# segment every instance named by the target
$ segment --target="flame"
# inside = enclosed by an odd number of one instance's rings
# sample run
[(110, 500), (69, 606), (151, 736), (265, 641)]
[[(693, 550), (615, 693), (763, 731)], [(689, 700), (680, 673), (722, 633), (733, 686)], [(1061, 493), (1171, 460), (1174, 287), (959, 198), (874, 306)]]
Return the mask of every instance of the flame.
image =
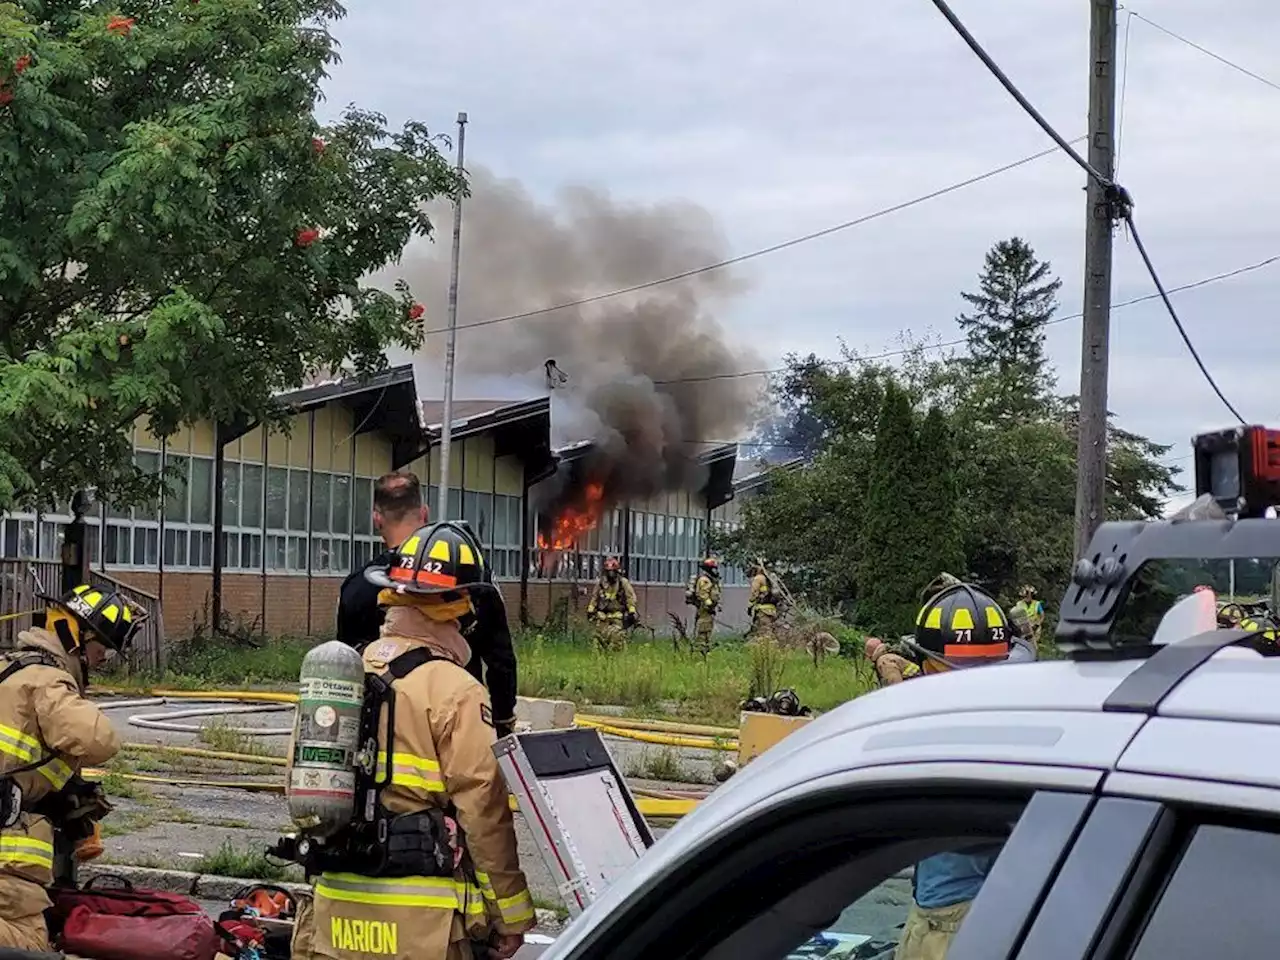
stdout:
[(554, 520), (548, 533), (539, 533), (537, 537), (537, 545), (540, 550), (564, 551), (571, 548), (583, 534), (595, 528), (602, 512), (604, 496), (603, 486), (598, 483), (589, 483), (584, 487), (581, 502), (567, 505)]

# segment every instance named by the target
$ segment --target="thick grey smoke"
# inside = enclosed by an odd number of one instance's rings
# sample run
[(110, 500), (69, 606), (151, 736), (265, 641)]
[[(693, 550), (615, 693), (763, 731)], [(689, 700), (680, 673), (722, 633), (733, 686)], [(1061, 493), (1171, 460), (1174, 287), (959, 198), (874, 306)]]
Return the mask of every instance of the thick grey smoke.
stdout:
[[(458, 331), (459, 396), (487, 394), (498, 379), (524, 397), (547, 392), (545, 361), (551, 357), (569, 380), (552, 391), (556, 443), (590, 439), (598, 445), (578, 481), (603, 483), (607, 498), (640, 497), (698, 482), (694, 464), (703, 442), (736, 438), (749, 422), (762, 384), (759, 378), (703, 379), (760, 367), (761, 359), (748, 344), (736, 341), (713, 316), (745, 288), (729, 269), (717, 271), (572, 308)], [(515, 181), (498, 179), (483, 169), (471, 170), (471, 195), (464, 208), (458, 324), (539, 309), (654, 280), (727, 257), (726, 243), (707, 210), (682, 201), (643, 206), (623, 204), (598, 191), (576, 186), (562, 191), (553, 206), (539, 203)], [(427, 307), (428, 329), (442, 327), (446, 320), (451, 212), (446, 205), (432, 211), (438, 231), (436, 244), (412, 249), (398, 270)], [(433, 335), (420, 361), (428, 382), (437, 382), (445, 338)], [(562, 489), (560, 496), (571, 497), (579, 491)]]

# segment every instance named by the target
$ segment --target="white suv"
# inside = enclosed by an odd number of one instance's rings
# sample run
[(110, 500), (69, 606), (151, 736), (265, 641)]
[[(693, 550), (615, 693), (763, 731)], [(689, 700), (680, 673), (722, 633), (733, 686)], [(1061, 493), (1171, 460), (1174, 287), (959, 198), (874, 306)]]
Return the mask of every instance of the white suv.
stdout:
[[(1260, 522), (1272, 548), (1280, 544), (1280, 522), (1242, 521), (1210, 524), (1104, 524), (1063, 603), (1058, 636), (1080, 659), (987, 667), (916, 679), (852, 701), (793, 734), (715, 792), (582, 914), (541, 957), (612, 960), (836, 958), (891, 958), (911, 902), (911, 866), (926, 856), (997, 842), (1002, 850), (946, 955), (946, 960), (1108, 960), (1166, 960), (1272, 956), (1280, 949), (1280, 661), (1237, 646), (1246, 634), (1214, 629), (1211, 594), (1195, 594), (1171, 611), (1158, 635), (1180, 634), (1176, 642), (1117, 651), (1107, 641), (1141, 564), (1154, 557), (1231, 557), (1256, 534), (1240, 529)], [(1239, 556), (1279, 556), (1277, 548)]]

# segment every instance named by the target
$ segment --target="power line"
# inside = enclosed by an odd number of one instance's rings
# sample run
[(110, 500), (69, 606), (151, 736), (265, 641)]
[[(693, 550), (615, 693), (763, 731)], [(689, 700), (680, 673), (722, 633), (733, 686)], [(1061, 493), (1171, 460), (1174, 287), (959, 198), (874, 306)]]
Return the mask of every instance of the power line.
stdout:
[(1142, 21), (1180, 42), (1240, 73), (1266, 85), (1280, 92), (1280, 84), (1244, 67), (1237, 63), (1171, 30), (1133, 10), (1128, 10), (1129, 15)]
[[(675, 282), (735, 265), (806, 243), (910, 208), (979, 183), (1056, 153), (1056, 148), (1049, 148), (977, 175), (916, 197), (822, 229), (726, 259), (686, 270), (675, 274), (550, 306), (492, 318), (458, 324), (458, 329), (476, 328), (528, 318), (601, 301)], [(426, 330), (426, 335), (444, 333), (444, 329)], [(1088, 138), (1080, 137), (1071, 143), (1082, 142)]]
[(1129, 66), (1129, 45), (1132, 20), (1135, 14), (1132, 10), (1127, 10), (1123, 46), (1123, 62), (1119, 103), (1119, 112), (1116, 137), (1115, 160), (1114, 167), (1118, 177), (1125, 114), (1125, 110), (1127, 95), (1127, 77)]
[(1225, 396), (1205, 366), (1175, 311), (1155, 268), (1139, 237), (1132, 213), (1132, 201), (1127, 192), (1111, 178), (1105, 176), (1077, 153), (1074, 149), (1047, 121), (1013, 83), (967, 29), (944, 0), (931, 0), (935, 6), (992, 74), (1038, 125), (1097, 183), (1104, 188), (1106, 199), (1116, 219), (1121, 219), (1128, 225), (1145, 266), (1165, 305), (1174, 324), (1200, 370), (1214, 391), (1231, 413), (1242, 422), (1246, 422)]
[(1198, 352), (1192, 343), (1159, 278), (1133, 221), (1129, 214), (1125, 219), (1132, 235), (1135, 245), (1146, 266), (1169, 313), (1180, 335), (1204, 377), (1221, 401), (1234, 416), (1243, 424), (1248, 423), (1226, 397), (1204, 364)]
[[(850, 366), (906, 355), (918, 350), (931, 351), (967, 343), (967, 337), (952, 340), (887, 351), (872, 355), (841, 360), (829, 360), (819, 361), (819, 366)], [(1280, 261), (1279, 254), (1255, 263), (1171, 288), (1165, 292), (1170, 295), (1205, 286), (1264, 268)], [(722, 374), (654, 381), (655, 385), (664, 385), (713, 381), (772, 375), (788, 372), (791, 367), (779, 367)], [(1117, 309), (1162, 298), (1160, 292), (1135, 297), (1112, 305)], [(1083, 314), (1078, 312), (1045, 320), (1036, 326), (1043, 327), (1081, 318)]]

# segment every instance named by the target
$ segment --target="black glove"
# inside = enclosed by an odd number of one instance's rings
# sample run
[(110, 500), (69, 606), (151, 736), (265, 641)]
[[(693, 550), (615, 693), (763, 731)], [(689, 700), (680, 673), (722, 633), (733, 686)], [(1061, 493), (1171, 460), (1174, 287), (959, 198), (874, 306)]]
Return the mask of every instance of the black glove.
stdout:
[(637, 614), (633, 612), (624, 613), (623, 626), (627, 628), (631, 628), (639, 625), (639, 618)]

